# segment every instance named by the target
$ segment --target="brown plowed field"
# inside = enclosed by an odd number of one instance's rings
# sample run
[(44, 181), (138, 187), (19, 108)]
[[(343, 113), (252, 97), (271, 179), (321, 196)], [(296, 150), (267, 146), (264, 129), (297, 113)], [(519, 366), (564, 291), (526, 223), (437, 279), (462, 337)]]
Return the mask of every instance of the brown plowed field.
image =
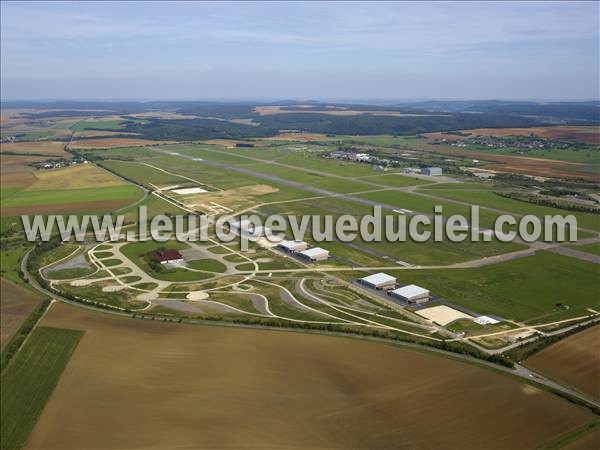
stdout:
[(595, 326), (566, 338), (534, 355), (526, 360), (527, 365), (535, 370), (547, 375), (552, 378), (570, 385), (583, 392), (600, 399), (600, 326)]
[(14, 283), (3, 278), (0, 278), (0, 350), (3, 350), (5, 346), (10, 340), (21, 326), (23, 322), (39, 302), (40, 298), (32, 292)]
[(59, 157), (70, 157), (72, 156), (64, 151), (65, 142), (49, 141), (31, 141), (33, 142), (4, 143), (0, 145), (0, 152), (14, 152), (22, 154), (33, 153), (43, 155)]
[(358, 340), (308, 334), (211, 326), (196, 326), (121, 318), (57, 303), (43, 320), (45, 325), (86, 331), (30, 437), (26, 448), (82, 449), (203, 448), (386, 449), (445, 448), (482, 449), (533, 448), (595, 419), (591, 412), (558, 397), (489, 370), (429, 354)]
[(543, 177), (555, 177), (572, 179), (575, 178), (580, 178), (591, 181), (600, 182), (600, 174), (585, 170), (588, 166), (582, 163), (529, 157), (496, 154), (489, 152), (481, 152), (461, 149), (454, 147), (424, 143), (410, 146), (412, 150), (422, 150), (450, 156), (475, 159), (492, 162), (489, 164), (480, 164), (486, 169), (502, 172), (506, 172)]
[(28, 185), (35, 181), (35, 178), (33, 174), (33, 168), (29, 164), (39, 161), (41, 157), (30, 156), (4, 155), (0, 157), (0, 184), (2, 188), (15, 187), (23, 187)]
[(89, 148), (93, 149), (98, 148), (106, 148), (129, 147), (168, 144), (176, 143), (173, 141), (156, 141), (143, 139), (129, 138), (106, 138), (104, 139), (88, 139), (75, 141), (71, 144), (71, 148), (76, 149), (80, 149)]
[[(568, 126), (563, 126), (532, 127), (528, 128), (484, 128), (465, 130), (461, 131), (474, 135), (505, 136), (526, 136), (531, 134), (548, 139), (570, 140), (593, 144), (600, 145), (600, 127), (596, 126)], [(429, 133), (424, 136), (439, 139), (446, 139), (461, 140), (465, 137), (441, 133)]]

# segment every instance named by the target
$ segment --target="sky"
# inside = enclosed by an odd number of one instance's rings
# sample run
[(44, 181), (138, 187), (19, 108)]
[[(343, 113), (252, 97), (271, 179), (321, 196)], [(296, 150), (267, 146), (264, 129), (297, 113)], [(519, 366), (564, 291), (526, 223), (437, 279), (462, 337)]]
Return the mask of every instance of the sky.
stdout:
[(1, 1), (1, 98), (5, 100), (26, 99), (347, 99), (508, 99), (591, 100), (599, 98), (599, 2), (409, 2), (168, 2), (33, 2)]

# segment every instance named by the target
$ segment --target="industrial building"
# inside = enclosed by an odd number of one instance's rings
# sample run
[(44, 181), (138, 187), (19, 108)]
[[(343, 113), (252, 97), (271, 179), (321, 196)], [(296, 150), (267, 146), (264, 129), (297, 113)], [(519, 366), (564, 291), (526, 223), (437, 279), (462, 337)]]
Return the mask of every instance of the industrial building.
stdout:
[(473, 321), (478, 324), (483, 325), (491, 325), (495, 324), (500, 323), (500, 321), (491, 317), (487, 316), (478, 316), (480, 317), (476, 317)]
[(301, 252), (307, 249), (308, 248), (308, 244), (307, 243), (303, 241), (292, 240), (290, 241), (282, 241), (282, 242), (278, 244), (278, 247), (286, 251), (286, 252), (293, 253)]
[(180, 263), (184, 262), (184, 258), (177, 250), (169, 249), (163, 250), (158, 250), (152, 254), (151, 258), (157, 261), (161, 264), (173, 264)]
[(357, 280), (362, 284), (374, 289), (381, 290), (387, 290), (394, 289), (396, 285), (396, 277), (380, 272)]
[(429, 301), (430, 297), (430, 291), (416, 285), (409, 285), (393, 290), (388, 294), (393, 297), (411, 304), (420, 304)]
[(319, 247), (315, 247), (300, 252), (297, 254), (311, 261), (321, 261), (329, 259), (329, 251)]
[(425, 167), (427, 168), (422, 168), (420, 172), (421, 172), (422, 175), (433, 176), (441, 176), (442, 174), (442, 169), (439, 167)]

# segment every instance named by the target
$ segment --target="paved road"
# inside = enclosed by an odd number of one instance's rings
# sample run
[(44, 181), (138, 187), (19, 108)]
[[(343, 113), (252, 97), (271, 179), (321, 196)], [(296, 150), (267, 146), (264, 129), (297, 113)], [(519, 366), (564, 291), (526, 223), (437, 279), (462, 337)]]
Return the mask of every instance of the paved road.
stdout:
[(584, 252), (567, 247), (556, 247), (549, 249), (549, 251), (555, 253), (579, 259), (584, 261), (591, 262), (596, 264), (600, 264), (600, 256)]

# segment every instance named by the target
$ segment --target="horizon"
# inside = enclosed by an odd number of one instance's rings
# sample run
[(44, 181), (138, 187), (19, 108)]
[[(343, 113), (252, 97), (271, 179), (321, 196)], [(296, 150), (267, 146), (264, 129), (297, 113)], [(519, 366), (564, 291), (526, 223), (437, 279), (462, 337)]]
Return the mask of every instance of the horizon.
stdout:
[(461, 98), (366, 98), (287, 98), (283, 97), (273, 98), (264, 97), (258, 98), (212, 98), (208, 97), (200, 98), (174, 98), (129, 98), (125, 97), (117, 98), (20, 98), (8, 99), (0, 98), (1, 103), (17, 103), (21, 102), (40, 103), (65, 102), (91, 102), (106, 103), (129, 102), (147, 103), (154, 102), (183, 102), (248, 103), (283, 103), (288, 102), (312, 104), (335, 104), (356, 104), (390, 106), (396, 105), (398, 102), (407, 103), (438, 102), (466, 102), (470, 101), (479, 103), (490, 102), (509, 103), (513, 102), (534, 103), (588, 103), (592, 102), (600, 103), (600, 98), (565, 99), (557, 98), (485, 98), (477, 99), (465, 97)]
[(342, 3), (285, 2), (279, 3), (211, 2), (199, 3), (127, 2), (114, 3), (40, 2), (2, 2), (2, 101), (35, 100), (112, 100), (126, 97), (133, 100), (216, 99), (206, 101), (253, 101), (257, 99), (337, 99), (328, 101), (410, 99), (541, 101), (587, 101), (600, 99), (598, 26), (600, 6), (597, 2), (517, 2)]

